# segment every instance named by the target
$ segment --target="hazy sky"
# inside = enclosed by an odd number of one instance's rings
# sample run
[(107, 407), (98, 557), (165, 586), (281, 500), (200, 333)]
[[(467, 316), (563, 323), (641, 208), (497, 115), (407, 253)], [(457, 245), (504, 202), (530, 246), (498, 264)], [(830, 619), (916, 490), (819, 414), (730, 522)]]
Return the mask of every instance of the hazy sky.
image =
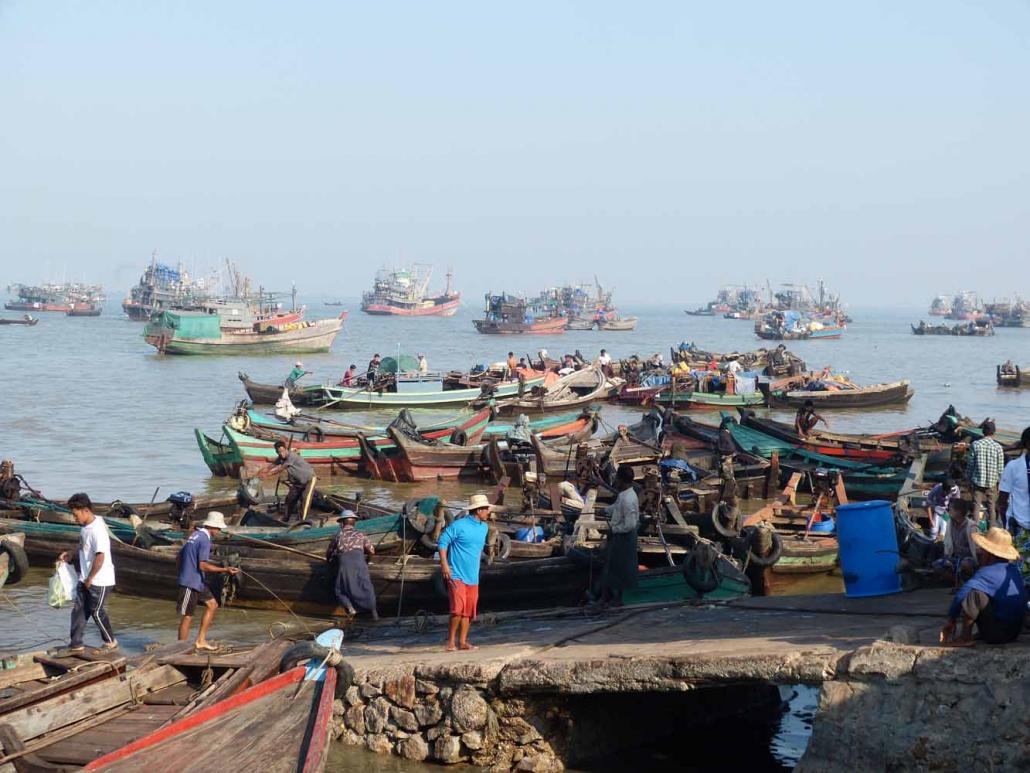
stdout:
[(705, 299), (726, 281), (825, 279), (854, 304), (917, 301), (967, 286), (988, 296), (1030, 292), (1030, 3), (1020, 1), (641, 3), (576, 2), (464, 3), (101, 2), (2, 1), (0, 5), (0, 285), (62, 276), (99, 279), (115, 290), (131, 285), (155, 248), (161, 258), (210, 265), (230, 256), (267, 287), (296, 281), (302, 292), (356, 295), (381, 264), (410, 258), (455, 268), (459, 288), (473, 301), (486, 288), (522, 290), (599, 275), (625, 304)]

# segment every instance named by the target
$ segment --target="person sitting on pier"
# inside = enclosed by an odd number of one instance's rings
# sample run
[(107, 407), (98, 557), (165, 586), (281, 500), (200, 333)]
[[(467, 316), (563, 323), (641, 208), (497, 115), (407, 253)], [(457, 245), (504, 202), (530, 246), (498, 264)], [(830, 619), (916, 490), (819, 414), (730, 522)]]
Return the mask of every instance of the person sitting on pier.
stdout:
[(357, 381), (357, 373), (356, 364), (352, 363), (345, 372), (339, 384), (341, 386), (351, 387), (356, 385)]
[(973, 575), (977, 567), (977, 554), (972, 537), (977, 531), (975, 520), (969, 517), (973, 511), (970, 501), (954, 498), (949, 501), (948, 512), (952, 523), (944, 531), (944, 557), (933, 562), (932, 567), (938, 576), (957, 587)]
[(934, 540), (943, 539), (948, 528), (946, 519), (951, 502), (961, 496), (960, 489), (950, 477), (933, 486), (926, 494), (927, 515), (930, 526), (930, 538)]
[(289, 450), (286, 441), (278, 440), (273, 444), (277, 459), (257, 472), (256, 477), (261, 478), (273, 477), (286, 472), (288, 491), (285, 501), (285, 520), (290, 520), (292, 514), (297, 510), (301, 520), (306, 516), (316, 481), (313, 467), (296, 452)]
[(827, 420), (815, 411), (812, 399), (806, 399), (803, 405), (796, 413), (794, 424), (795, 431), (803, 438), (808, 438), (810, 434), (818, 422), (822, 422), (828, 429), (829, 427)]
[(953, 646), (972, 646), (974, 623), (981, 639), (989, 644), (1004, 644), (1015, 640), (1021, 632), (1027, 608), (1027, 590), (1020, 572), (1013, 562), (1020, 558), (1008, 531), (998, 527), (990, 527), (985, 535), (977, 532), (971, 536), (977, 550), (979, 569), (956, 593), (949, 608), (947, 620), (940, 632), (940, 643)]
[(334, 589), (335, 595), (340, 605), (352, 616), (356, 615), (359, 609), (370, 612), (373, 621), (378, 619), (375, 591), (371, 579), (365, 555), (371, 556), (375, 554), (375, 550), (369, 538), (355, 527), (358, 517), (352, 510), (344, 509), (337, 520), (341, 525), (340, 530), (327, 549), (326, 559), (332, 569), (332, 564), (336, 562)]
[(179, 589), (177, 607), (180, 618), (177, 637), (180, 642), (189, 638), (195, 609), (199, 601), (205, 607), (194, 647), (195, 651), (217, 651), (219, 647), (209, 644), (206, 636), (219, 605), (207, 583), (205, 573), (214, 573), (238, 575), (240, 568), (219, 566), (210, 561), (212, 536), (217, 537), (226, 526), (223, 514), (212, 510), (201, 525), (194, 529), (179, 551), (177, 559), (177, 577)]
[(288, 389), (292, 389), (303, 375), (309, 373), (304, 368), (302, 362), (298, 361), (285, 379), (285, 387)]
[(605, 509), (609, 520), (608, 547), (601, 582), (601, 603), (622, 606), (624, 590), (636, 589), (638, 580), (637, 536), (639, 521), (639, 501), (634, 485), (634, 470), (629, 464), (619, 465), (616, 475), (616, 485), (620, 493), (615, 502)]
[(467, 641), (470, 624), (477, 616), (480, 564), (489, 529), (486, 523), (490, 514), (489, 500), (482, 494), (475, 494), (469, 500), (467, 516), (456, 520), (444, 529), (437, 542), (443, 579), (447, 583), (450, 611), (447, 651), (477, 649)]

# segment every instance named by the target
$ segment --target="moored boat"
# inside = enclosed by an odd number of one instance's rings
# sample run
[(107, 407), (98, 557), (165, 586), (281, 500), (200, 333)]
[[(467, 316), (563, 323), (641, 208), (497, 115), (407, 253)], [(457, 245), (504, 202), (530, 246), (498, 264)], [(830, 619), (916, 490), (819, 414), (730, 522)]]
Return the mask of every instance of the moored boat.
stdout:
[(23, 318), (0, 318), (0, 325), (10, 325), (33, 326), (39, 323), (39, 319), (26, 314)]
[(419, 264), (395, 270), (383, 269), (377, 273), (372, 290), (363, 295), (361, 309), (367, 314), (385, 316), (435, 316), (446, 317), (453, 316), (460, 305), (461, 294), (452, 289), (452, 274), (448, 271), (446, 290), (435, 295), (429, 295), (428, 288), (433, 268)]
[(996, 378), (998, 386), (1013, 387), (1030, 386), (1030, 370), (1011, 363), (1012, 361), (996, 366)]
[(487, 294), (484, 318), (475, 320), (473, 323), (478, 333), (507, 335), (516, 334), (556, 334), (565, 332), (568, 320), (566, 316), (536, 316), (530, 312), (524, 299), (505, 294), (497, 295)]
[(600, 368), (589, 367), (579, 371), (575, 371), (559, 378), (549, 385), (540, 385), (523, 391), (522, 395), (497, 402), (499, 412), (509, 414), (525, 413), (532, 414), (553, 411), (563, 411), (597, 402), (605, 401), (615, 395), (622, 384), (622, 379), (609, 379)]
[(224, 354), (228, 355), (251, 354), (290, 354), (327, 352), (344, 324), (342, 318), (313, 321), (293, 321), (263, 320), (253, 323), (250, 328), (231, 330), (223, 329), (222, 315), (203, 312), (169, 311), (156, 314), (144, 329), (144, 339), (162, 354), (197, 355)]
[[(800, 407), (810, 400), (817, 410), (839, 408), (876, 407), (880, 406), (907, 403), (915, 393), (908, 380), (865, 386), (858, 386), (852, 382), (838, 379), (813, 379), (803, 388), (769, 389), (769, 404), (773, 406)], [(812, 388), (813, 384), (818, 385), (822, 384), (824, 388)]]
[(76, 302), (71, 304), (65, 316), (74, 317), (99, 317), (102, 313), (102, 307), (100, 304), (90, 303)]

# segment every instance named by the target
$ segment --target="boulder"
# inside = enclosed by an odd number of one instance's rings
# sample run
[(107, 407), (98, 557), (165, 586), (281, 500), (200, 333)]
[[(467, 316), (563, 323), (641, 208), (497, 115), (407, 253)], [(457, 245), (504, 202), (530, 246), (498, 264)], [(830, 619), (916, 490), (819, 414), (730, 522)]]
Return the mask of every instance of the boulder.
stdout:
[(414, 713), (393, 705), (390, 709), (390, 719), (399, 729), (411, 732), (416, 732), (419, 728), (419, 723)]
[(450, 712), (453, 725), (458, 732), (465, 732), (482, 729), (486, 725), (489, 709), (488, 705), (478, 691), (469, 687), (461, 687), (453, 694)]
[(384, 698), (378, 697), (366, 706), (364, 710), (364, 716), (366, 728), (366, 732), (373, 734), (382, 733), (386, 728), (389, 722), (390, 703)]
[(441, 735), (434, 743), (433, 755), (435, 759), (446, 764), (452, 764), (462, 761), (461, 744), (459, 736), (450, 735)]
[(416, 681), (413, 675), (405, 675), (399, 679), (386, 682), (383, 687), (383, 691), (390, 700), (397, 705), (407, 709), (414, 707), (416, 698)]
[(421, 762), (427, 759), (429, 755), (429, 747), (425, 740), (419, 735), (415, 734), (408, 737), (398, 742), (396, 748), (397, 755), (405, 759)]

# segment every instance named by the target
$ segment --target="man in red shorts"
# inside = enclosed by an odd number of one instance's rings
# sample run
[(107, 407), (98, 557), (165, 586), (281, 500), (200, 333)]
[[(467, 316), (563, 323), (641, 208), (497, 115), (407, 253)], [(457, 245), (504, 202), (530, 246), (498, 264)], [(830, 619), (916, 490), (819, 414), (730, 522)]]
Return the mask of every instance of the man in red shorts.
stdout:
[(477, 494), (470, 497), (467, 515), (456, 520), (442, 532), (438, 541), (442, 573), (448, 587), (450, 616), (449, 625), (448, 651), (477, 649), (467, 641), (471, 620), (476, 617), (481, 554), (488, 534), (489, 503), (485, 495)]

